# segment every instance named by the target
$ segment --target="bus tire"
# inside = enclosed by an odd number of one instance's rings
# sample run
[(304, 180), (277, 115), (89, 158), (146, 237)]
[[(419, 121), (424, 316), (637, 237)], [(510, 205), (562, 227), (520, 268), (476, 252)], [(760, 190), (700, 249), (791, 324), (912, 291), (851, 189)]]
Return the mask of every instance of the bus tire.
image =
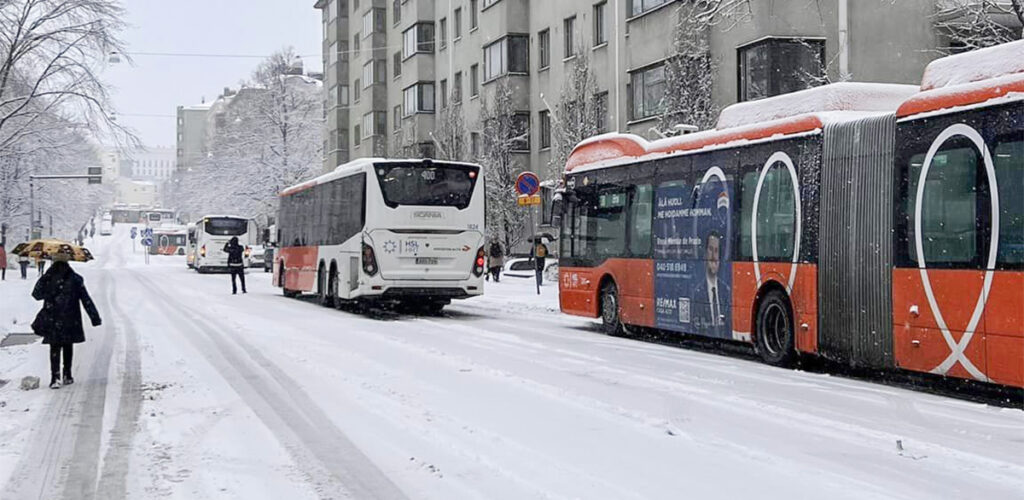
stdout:
[(795, 356), (795, 333), (792, 309), (785, 293), (778, 289), (768, 291), (759, 303), (756, 318), (756, 348), (759, 355), (765, 363), (776, 366), (787, 366), (792, 362)]
[(332, 302), (328, 292), (327, 281), (327, 275), (324, 264), (322, 262), (318, 268), (317, 281), (317, 295), (319, 304), (326, 307), (332, 306)]
[(331, 306), (337, 308), (340, 301), (338, 291), (338, 272), (336, 263), (332, 263), (330, 269), (328, 276), (328, 292), (331, 302)]
[(294, 298), (300, 294), (296, 291), (289, 290), (286, 286), (287, 281), (286, 278), (286, 268), (284, 263), (282, 262), (280, 266), (279, 279), (279, 284), (283, 292), (283, 295), (288, 298)]
[(620, 305), (617, 287), (613, 281), (609, 281), (601, 287), (600, 302), (600, 311), (602, 322), (602, 330), (605, 334), (613, 336), (619, 336), (623, 334), (623, 326), (620, 319)]

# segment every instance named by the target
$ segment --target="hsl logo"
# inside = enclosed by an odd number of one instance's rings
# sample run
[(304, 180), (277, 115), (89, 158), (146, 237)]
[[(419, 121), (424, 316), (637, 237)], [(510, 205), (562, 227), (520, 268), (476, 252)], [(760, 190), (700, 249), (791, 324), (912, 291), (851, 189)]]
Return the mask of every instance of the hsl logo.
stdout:
[(443, 218), (442, 213), (435, 211), (417, 211), (413, 213), (413, 218), (420, 219), (439, 219)]

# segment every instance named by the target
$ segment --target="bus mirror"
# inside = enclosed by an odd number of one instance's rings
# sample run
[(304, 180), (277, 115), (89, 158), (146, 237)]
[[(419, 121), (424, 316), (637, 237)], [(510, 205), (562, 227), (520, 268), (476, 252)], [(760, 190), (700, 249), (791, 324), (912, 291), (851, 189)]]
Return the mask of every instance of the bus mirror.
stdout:
[(550, 220), (544, 222), (552, 226), (559, 226), (560, 224), (564, 209), (563, 196), (562, 192), (555, 192), (551, 199)]

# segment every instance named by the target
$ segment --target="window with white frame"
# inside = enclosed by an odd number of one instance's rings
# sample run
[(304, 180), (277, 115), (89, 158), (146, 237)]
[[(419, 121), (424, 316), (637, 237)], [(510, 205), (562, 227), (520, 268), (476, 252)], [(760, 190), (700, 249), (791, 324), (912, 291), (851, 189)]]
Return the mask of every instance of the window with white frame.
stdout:
[(362, 37), (368, 37), (375, 33), (383, 33), (385, 28), (385, 10), (382, 8), (373, 8), (364, 13), (362, 20)]
[(635, 16), (644, 13), (676, 0), (630, 0), (629, 16)]
[(362, 118), (362, 130), (363, 138), (368, 138), (380, 135), (385, 135), (387, 131), (386, 126), (387, 116), (385, 111), (375, 111), (364, 114)]
[(433, 82), (419, 82), (404, 89), (404, 100), (403, 98), (405, 116), (409, 116), (418, 113), (432, 113), (436, 110), (435, 105), (435, 87)]
[(593, 17), (594, 25), (594, 46), (599, 46), (608, 42), (607, 33), (607, 23), (606, 18), (607, 2), (600, 2), (594, 6), (594, 13)]
[(434, 53), (434, 23), (418, 23), (403, 32), (403, 57), (407, 58), (419, 53)]
[(564, 49), (564, 57), (569, 58), (576, 55), (575, 34), (576, 16), (572, 16), (563, 20)]
[(529, 60), (528, 47), (528, 35), (508, 35), (484, 48), (484, 82), (489, 81), (506, 74), (528, 74), (528, 64)]
[(462, 35), (462, 8), (456, 8), (453, 12), (453, 27), (452, 25), (454, 40), (459, 40)]

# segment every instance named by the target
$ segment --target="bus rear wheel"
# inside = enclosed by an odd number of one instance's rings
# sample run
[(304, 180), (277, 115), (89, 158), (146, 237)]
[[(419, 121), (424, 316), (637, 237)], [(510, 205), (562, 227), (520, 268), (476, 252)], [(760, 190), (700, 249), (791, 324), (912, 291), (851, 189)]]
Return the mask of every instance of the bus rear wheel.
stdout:
[(777, 366), (787, 366), (792, 362), (795, 356), (795, 335), (792, 310), (785, 294), (779, 290), (772, 290), (766, 294), (759, 304), (756, 322), (756, 345), (758, 353), (765, 363)]
[(600, 305), (600, 310), (602, 322), (602, 330), (606, 335), (617, 336), (622, 335), (624, 331), (620, 318), (620, 307), (617, 287), (614, 282), (609, 281), (601, 288)]
[(322, 306), (329, 307), (333, 307), (333, 299), (328, 290), (328, 278), (327, 273), (323, 264), (321, 264), (318, 271), (317, 278), (317, 285), (318, 301)]
[(283, 262), (282, 263), (279, 270), (279, 286), (281, 287), (284, 296), (290, 298), (294, 298), (300, 294), (296, 291), (289, 290), (286, 286), (287, 281), (286, 278), (286, 268)]

